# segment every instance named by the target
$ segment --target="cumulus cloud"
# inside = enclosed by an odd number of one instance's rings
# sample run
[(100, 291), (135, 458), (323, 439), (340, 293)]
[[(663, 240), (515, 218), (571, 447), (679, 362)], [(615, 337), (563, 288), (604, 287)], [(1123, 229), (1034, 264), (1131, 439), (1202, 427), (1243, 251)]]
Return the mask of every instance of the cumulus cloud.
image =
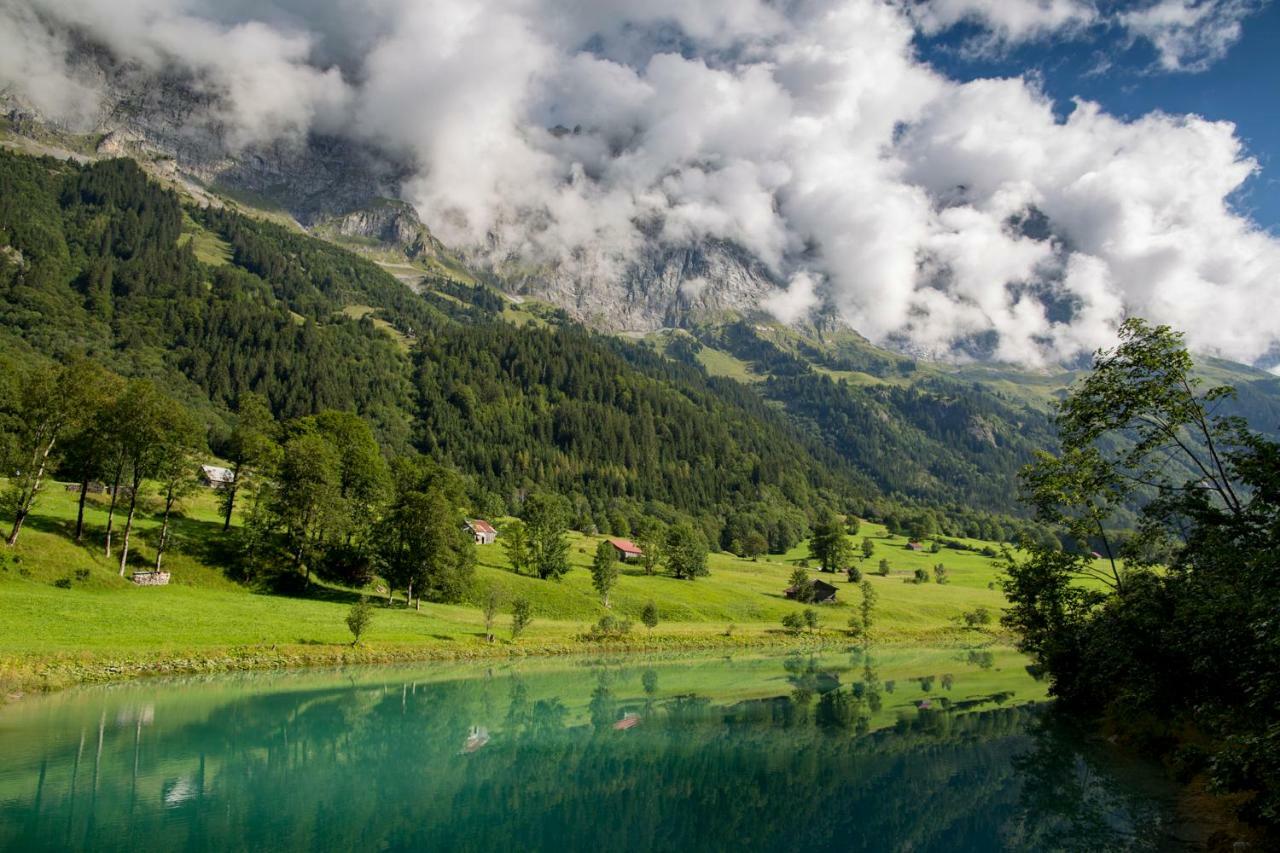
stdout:
[[(760, 306), (788, 323), (829, 305), (870, 338), (940, 357), (989, 357), (1032, 365), (1067, 360), (1110, 342), (1122, 317), (1135, 313), (1182, 327), (1197, 348), (1249, 362), (1275, 352), (1280, 336), (1280, 244), (1230, 207), (1230, 198), (1258, 168), (1227, 123), (1157, 113), (1126, 121), (1080, 101), (1064, 120), (1034, 83), (1024, 79), (954, 81), (918, 60), (916, 36), (970, 21), (1009, 43), (1096, 24), (1102, 12), (1083, 0), (935, 0), (927, 5), (876, 0), (708, 0), (693, 4), (677, 0), (257, 0), (0, 0), (0, 82), (51, 112), (93, 114), (99, 95), (71, 61), (75, 38), (87, 34), (142, 70), (189, 73), (211, 97), (210, 118), (225, 125), (231, 145), (263, 144), (318, 129), (351, 135), (392, 155), (412, 169), (402, 191), (443, 240), (492, 257), (588, 278), (618, 276), (647, 244), (683, 247), (714, 239), (738, 245), (758, 258), (781, 284)], [(684, 282), (680, 292), (693, 299), (719, 286), (713, 276)], [(1155, 43), (1161, 26), (1155, 17), (1125, 23)], [(1182, 68), (1205, 49), (1176, 49)]]
[(975, 24), (985, 29), (989, 35), (988, 44), (1007, 45), (1038, 39), (1067, 30), (1076, 30), (1096, 22), (1100, 16), (1094, 4), (1085, 0), (919, 0), (906, 7), (926, 34), (934, 34), (962, 23)]
[(1158, 0), (1150, 5), (1120, 14), (1117, 20), (1133, 37), (1148, 40), (1156, 50), (1159, 64), (1166, 71), (1200, 71), (1221, 59), (1242, 35), (1243, 21), (1261, 7), (1263, 0)]

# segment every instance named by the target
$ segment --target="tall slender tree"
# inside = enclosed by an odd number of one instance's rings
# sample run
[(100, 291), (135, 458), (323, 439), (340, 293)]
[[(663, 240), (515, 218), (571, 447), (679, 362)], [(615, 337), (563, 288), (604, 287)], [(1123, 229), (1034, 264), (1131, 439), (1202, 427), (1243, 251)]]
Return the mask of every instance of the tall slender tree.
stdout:
[(568, 560), (569, 546), (567, 538), (568, 507), (566, 502), (561, 496), (545, 493), (537, 493), (528, 498), (523, 509), (523, 519), (527, 528), (530, 563), (533, 570), (542, 579), (560, 579), (568, 570)]
[(164, 555), (171, 542), (171, 514), (177, 503), (197, 487), (196, 471), (198, 455), (205, 443), (199, 424), (185, 408), (176, 405), (166, 418), (155, 470), (155, 477), (159, 484), (163, 505), (161, 525), (156, 537), (156, 550), (155, 569), (160, 572)]
[(609, 593), (617, 582), (619, 571), (617, 558), (613, 545), (605, 540), (597, 545), (591, 569), (593, 586), (601, 598), (604, 607), (609, 608)]
[(88, 361), (82, 381), (86, 394), (84, 414), (77, 428), (64, 443), (63, 468), (75, 476), (79, 489), (74, 537), (79, 544), (84, 539), (86, 500), (92, 483), (108, 477), (111, 471), (112, 445), (109, 413), (124, 388), (124, 379)]
[(9, 546), (16, 545), (22, 526), (30, 513), (45, 482), (58, 442), (76, 427), (85, 414), (86, 387), (81, 378), (89, 369), (86, 362), (79, 361), (68, 365), (38, 368), (25, 377), (19, 389), (18, 410), (18, 432), (14, 449), (17, 458), (11, 460), (8, 488), (4, 496), (4, 502), (12, 515), (13, 523), (6, 541)]
[(119, 430), (117, 438), (124, 469), (127, 473), (127, 490), (128, 508), (121, 540), (119, 574), (123, 577), (126, 571), (132, 530), (136, 515), (138, 498), (144, 481), (156, 475), (165, 456), (167, 445), (174, 430), (173, 424), (179, 410), (178, 404), (164, 396), (151, 380), (130, 380), (115, 407), (115, 426)]
[(268, 474), (278, 462), (280, 449), (277, 440), (278, 427), (272, 414), (267, 399), (262, 395), (250, 392), (240, 396), (236, 416), (226, 453), (231, 464), (232, 476), (231, 482), (225, 485), (220, 494), (224, 520), (223, 531), (230, 528), (237, 498), (244, 492), (256, 487), (260, 478)]

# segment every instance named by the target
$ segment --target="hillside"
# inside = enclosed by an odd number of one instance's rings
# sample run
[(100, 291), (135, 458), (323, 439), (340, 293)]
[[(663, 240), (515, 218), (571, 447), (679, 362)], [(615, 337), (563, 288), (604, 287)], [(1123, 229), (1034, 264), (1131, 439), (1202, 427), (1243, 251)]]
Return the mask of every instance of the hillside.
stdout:
[[(263, 596), (229, 580), (217, 564), (228, 541), (220, 526), (212, 493), (203, 490), (185, 502), (178, 525), (179, 547), (166, 561), (175, 578), (169, 587), (138, 587), (118, 577), (113, 561), (104, 558), (94, 537), (105, 523), (105, 498), (92, 498), (87, 519), (93, 544), (75, 545), (67, 536), (75, 514), (75, 496), (54, 485), (17, 548), (0, 555), (0, 619), (7, 629), (0, 638), (0, 692), (147, 672), (174, 672), (362, 659), (450, 658), (591, 650), (600, 646), (580, 636), (604, 613), (587, 571), (598, 537), (571, 534), (570, 572), (557, 584), (514, 573), (501, 546), (477, 546), (476, 586), (464, 604), (407, 607), (401, 595), (391, 607), (381, 600), (365, 648), (352, 651), (343, 617), (359, 592), (339, 585), (318, 585), (307, 596)], [(711, 645), (748, 646), (793, 642), (781, 631), (780, 618), (805, 607), (781, 595), (797, 565), (812, 559), (806, 542), (783, 554), (747, 561), (724, 553), (710, 556), (710, 576), (689, 582), (626, 567), (614, 593), (612, 613), (637, 623), (631, 635), (604, 645), (666, 651)], [(878, 595), (873, 636), (879, 641), (926, 641), (983, 649), (997, 636), (992, 626), (965, 628), (962, 614), (981, 608), (997, 614), (1004, 600), (992, 587), (998, 573), (994, 560), (978, 552), (992, 543), (962, 542), (971, 551), (946, 548), (938, 554), (909, 551), (904, 537), (889, 535), (881, 525), (864, 524), (860, 534), (872, 538), (876, 553), (861, 562)], [(810, 572), (838, 586), (837, 603), (819, 607), (822, 639), (840, 641), (862, 598), (857, 586), (840, 577)], [(517, 644), (507, 638), (509, 601), (521, 596), (531, 601), (535, 622)], [(496, 647), (484, 642), (480, 604), (492, 587), (504, 601)], [(930, 569), (940, 562), (949, 568), (947, 585), (906, 583), (916, 568)], [(154, 517), (141, 521), (140, 566), (153, 556)], [(648, 601), (655, 602), (661, 620), (651, 634), (639, 625), (640, 612)], [(891, 563), (888, 577), (875, 573), (881, 558)]]
[(707, 373), (701, 366), (658, 355), (650, 346), (595, 334), (534, 303), (515, 305), (486, 287), (420, 271), (412, 289), (374, 262), (279, 224), (243, 215), (229, 208), (197, 207), (153, 183), (128, 159), (85, 165), (0, 152), (4, 198), (0, 205), (0, 351), (15, 365), (85, 353), (124, 375), (153, 377), (178, 398), (202, 411), (216, 452), (234, 403), (249, 390), (266, 396), (276, 417), (296, 418), (328, 409), (352, 409), (368, 420), (389, 453), (415, 447), (466, 474), (474, 510), (499, 515), (514, 497), (537, 486), (575, 498), (579, 526), (624, 530), (613, 519), (649, 513), (696, 516), (712, 542), (727, 548), (753, 527), (779, 549), (790, 546), (821, 507), (881, 515), (904, 501), (947, 505), (928, 524), (954, 534), (1012, 536), (1014, 527), (995, 525), (985, 513), (1015, 513), (1006, 491), (985, 485), (1011, 474), (1026, 453), (950, 446), (953, 430), (965, 430), (969, 402), (958, 400), (959, 414), (921, 412), (918, 399), (894, 402), (920, 419), (924, 443), (891, 422), (881, 425), (864, 405), (837, 435), (832, 424), (805, 415), (805, 395), (839, 399), (837, 386), (801, 386), (782, 410), (747, 385)]

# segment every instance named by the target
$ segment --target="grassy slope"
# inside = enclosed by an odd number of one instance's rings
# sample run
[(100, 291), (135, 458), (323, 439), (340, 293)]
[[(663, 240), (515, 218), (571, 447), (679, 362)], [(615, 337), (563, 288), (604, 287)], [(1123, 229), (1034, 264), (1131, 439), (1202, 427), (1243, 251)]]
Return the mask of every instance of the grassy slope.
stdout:
[[(320, 586), (306, 598), (257, 594), (229, 581), (215, 567), (226, 544), (211, 493), (202, 492), (190, 499), (175, 524), (179, 547), (164, 559), (174, 581), (166, 588), (140, 588), (118, 577), (118, 558), (106, 559), (99, 545), (107, 514), (102, 496), (91, 498), (86, 545), (75, 545), (69, 535), (75, 512), (75, 495), (52, 483), (14, 550), (0, 549), (0, 682), (10, 690), (139, 672), (212, 669), (292, 663), (425, 657), (461, 657), (589, 650), (578, 637), (604, 613), (586, 571), (597, 539), (573, 534), (572, 571), (559, 583), (512, 574), (501, 546), (478, 547), (477, 588), (472, 602), (466, 604), (380, 607), (365, 645), (351, 651), (344, 618), (355, 591)], [(751, 561), (720, 553), (710, 556), (710, 577), (682, 582), (663, 575), (648, 577), (627, 566), (612, 595), (613, 613), (635, 620), (647, 600), (657, 603), (662, 622), (651, 636), (640, 625), (623, 645), (664, 650), (712, 644), (746, 645), (797, 642), (782, 635), (777, 624), (785, 613), (803, 608), (781, 596), (791, 572), (808, 551), (803, 545), (790, 553)], [(878, 550), (866, 564), (871, 569), (886, 555), (894, 568), (891, 577), (870, 576), (880, 595), (874, 632), (880, 640), (989, 640), (986, 635), (957, 627), (960, 613), (981, 605), (998, 611), (1003, 599), (990, 585), (997, 574), (992, 561), (972, 553), (914, 554), (876, 525), (864, 525), (862, 533), (874, 536)], [(485, 643), (478, 603), (491, 585), (500, 589), (505, 602), (522, 595), (531, 601), (536, 622), (516, 643), (505, 639), (508, 616), (498, 620), (502, 641), (494, 647)], [(839, 603), (819, 608), (827, 639), (839, 638), (861, 595), (840, 576)], [(143, 512), (133, 544), (131, 567), (144, 571), (155, 558), (149, 539), (159, 520)], [(940, 560), (949, 566), (953, 581), (945, 586), (903, 583), (916, 566), (929, 567)], [(70, 579), (70, 590), (53, 585)]]

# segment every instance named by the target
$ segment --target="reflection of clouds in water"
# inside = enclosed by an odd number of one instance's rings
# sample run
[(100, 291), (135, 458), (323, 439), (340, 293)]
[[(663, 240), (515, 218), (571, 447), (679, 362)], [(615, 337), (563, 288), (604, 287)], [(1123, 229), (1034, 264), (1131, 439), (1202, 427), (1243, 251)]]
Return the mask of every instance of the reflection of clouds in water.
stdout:
[(194, 778), (190, 776), (184, 776), (170, 782), (166, 782), (162, 790), (162, 799), (166, 807), (173, 808), (181, 805), (197, 796), (199, 792)]

